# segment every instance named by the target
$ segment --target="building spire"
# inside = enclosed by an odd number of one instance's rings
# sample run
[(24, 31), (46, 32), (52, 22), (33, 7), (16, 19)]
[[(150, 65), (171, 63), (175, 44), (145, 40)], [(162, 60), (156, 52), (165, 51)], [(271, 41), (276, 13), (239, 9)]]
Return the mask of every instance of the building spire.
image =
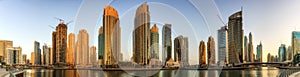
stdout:
[(241, 6), (241, 11), (243, 11), (243, 6)]

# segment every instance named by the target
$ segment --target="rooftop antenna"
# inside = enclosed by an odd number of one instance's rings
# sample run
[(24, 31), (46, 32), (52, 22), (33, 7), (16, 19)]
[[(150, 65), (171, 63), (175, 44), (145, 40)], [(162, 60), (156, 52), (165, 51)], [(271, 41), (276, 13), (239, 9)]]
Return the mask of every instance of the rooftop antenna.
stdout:
[(241, 11), (243, 11), (243, 6), (241, 6)]

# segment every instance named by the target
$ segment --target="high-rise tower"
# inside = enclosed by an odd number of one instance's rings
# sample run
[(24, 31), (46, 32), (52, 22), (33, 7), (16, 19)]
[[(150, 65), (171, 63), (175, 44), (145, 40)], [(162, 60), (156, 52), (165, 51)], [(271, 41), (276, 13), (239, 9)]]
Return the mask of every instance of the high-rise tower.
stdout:
[(104, 45), (104, 65), (117, 65), (118, 63), (118, 59), (120, 51), (121, 45), (120, 38), (121, 40), (121, 35), (120, 31), (121, 31), (119, 24), (120, 23), (117, 10), (114, 8), (110, 6), (106, 6), (104, 9), (103, 21), (103, 25)]
[(102, 25), (99, 29), (98, 42), (98, 59), (99, 63), (98, 61), (99, 65), (101, 65), (105, 62), (103, 62), (104, 58), (104, 38), (103, 31), (103, 27)]
[(171, 58), (172, 52), (172, 33), (171, 26), (172, 28), (171, 24), (166, 24), (163, 26), (162, 35), (163, 33), (162, 38), (163, 45), (162, 52), (163, 55), (162, 58), (163, 65), (167, 63), (166, 62), (170, 60), (172, 57)]
[(211, 35), (208, 39), (207, 46), (207, 50), (208, 64), (211, 65), (212, 64), (216, 64), (215, 55), (215, 44), (214, 39)]
[(68, 36), (68, 45), (67, 58), (67, 63), (71, 64), (72, 65), (76, 64), (74, 62), (75, 57), (74, 59), (75, 45), (75, 34), (74, 33), (70, 33)]
[(243, 41), (244, 33), (242, 19), (242, 11), (238, 11), (240, 12), (237, 12), (233, 14), (229, 17), (228, 28), (228, 47), (229, 62), (230, 64), (235, 63), (241, 63), (243, 58)]
[(202, 39), (200, 42), (199, 49), (199, 65), (205, 65), (206, 63), (206, 48), (205, 43)]
[(62, 22), (56, 27), (56, 33), (55, 37), (56, 35), (55, 39), (56, 41), (55, 45), (56, 43), (56, 48), (55, 53), (56, 51), (55, 56), (55, 63), (66, 63), (66, 59), (67, 45), (67, 25)]
[(227, 26), (222, 26), (224, 27), (220, 27), (222, 28), (218, 30), (218, 61), (223, 62), (227, 62), (228, 60), (228, 43), (227, 38), (228, 40), (227, 36), (228, 32), (227, 34)]
[(150, 56), (151, 54), (150, 58), (153, 59), (159, 59), (159, 37), (158, 28), (155, 23), (154, 25), (151, 29), (151, 36), (150, 41), (151, 39), (151, 43), (150, 46), (151, 44)]
[(78, 38), (76, 44), (76, 53), (75, 51), (76, 60), (75, 60), (77, 65), (88, 65), (89, 61), (89, 35), (85, 29), (83, 29), (79, 31)]
[(250, 31), (249, 35), (249, 39), (248, 48), (248, 58), (249, 56), (248, 62), (254, 62), (254, 56), (253, 58), (254, 53), (253, 48), (252, 37), (252, 33)]
[(133, 40), (133, 61), (138, 64), (143, 65), (149, 64), (148, 63), (149, 57), (150, 57), (148, 53), (150, 52), (150, 15), (149, 8), (147, 3), (144, 3), (138, 7), (136, 11), (134, 23)]

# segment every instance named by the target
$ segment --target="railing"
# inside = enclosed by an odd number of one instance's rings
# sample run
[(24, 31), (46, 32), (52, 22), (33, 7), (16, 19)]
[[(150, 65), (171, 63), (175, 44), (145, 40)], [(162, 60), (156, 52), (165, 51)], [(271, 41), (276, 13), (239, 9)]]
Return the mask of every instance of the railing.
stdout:
[(285, 70), (278, 75), (278, 77), (288, 77), (292, 74), (298, 72), (300, 72), (300, 69), (288, 69), (286, 70)]

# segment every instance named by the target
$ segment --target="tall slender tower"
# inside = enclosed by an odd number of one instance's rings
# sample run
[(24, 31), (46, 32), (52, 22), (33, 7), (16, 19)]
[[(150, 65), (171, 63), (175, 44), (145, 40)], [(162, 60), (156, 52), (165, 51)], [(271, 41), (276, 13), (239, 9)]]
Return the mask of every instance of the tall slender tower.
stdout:
[(150, 52), (151, 56), (151, 59), (159, 59), (159, 37), (158, 28), (155, 23), (154, 25), (151, 29), (151, 39), (150, 37), (151, 41), (151, 48)]
[(252, 37), (252, 33), (250, 31), (249, 35), (249, 39), (248, 48), (248, 58), (249, 56), (248, 62), (254, 62), (254, 59), (253, 54), (254, 56), (253, 48)]
[(227, 39), (228, 41), (227, 34), (228, 34), (227, 31), (227, 26), (222, 26), (224, 27), (220, 27), (222, 28), (218, 30), (218, 62), (222, 62), (227, 63), (228, 59), (228, 43)]
[(147, 3), (144, 3), (138, 7), (136, 11), (134, 23), (133, 40), (133, 61), (138, 64), (143, 65), (149, 64), (148, 63), (149, 57), (150, 57), (148, 53), (150, 52), (150, 15), (149, 8)]
[(56, 33), (57, 31), (56, 36), (56, 44), (55, 42), (56, 46), (56, 50), (55, 53), (56, 51), (55, 55), (56, 53), (55, 59), (56, 57), (55, 61), (57, 61), (54, 63), (66, 63), (66, 59), (67, 45), (67, 25), (62, 22), (56, 27)]
[(172, 34), (171, 27), (172, 27), (171, 24), (165, 24), (163, 27), (163, 33), (162, 31), (163, 36), (162, 34), (163, 49), (162, 47), (163, 51), (162, 49), (163, 53), (162, 51), (163, 56), (162, 57), (163, 64), (164, 66), (167, 62), (168, 61), (171, 59), (172, 51), (172, 37), (171, 32)]
[(44, 44), (42, 48), (43, 49), (42, 62), (43, 65), (48, 65), (50, 63), (46, 62), (49, 60), (47, 60), (49, 55), (48, 56), (49, 53), (47, 44)]
[(74, 59), (75, 44), (75, 34), (74, 33), (70, 33), (68, 36), (68, 45), (67, 58), (67, 63), (68, 63), (72, 65), (76, 64), (74, 62), (75, 57)]
[(34, 41), (34, 53), (35, 57), (34, 62), (35, 64), (33, 65), (41, 65), (41, 54), (40, 43), (36, 41)]
[(33, 66), (35, 63), (35, 53), (33, 52), (31, 52), (31, 57), (30, 62)]
[(76, 45), (76, 54), (75, 52), (76, 56), (76, 64), (79, 65), (87, 65), (89, 62), (89, 35), (85, 29), (83, 29), (79, 31), (78, 37)]
[[(292, 45), (291, 43), (292, 49), (292, 56), (294, 56), (299, 53), (300, 53), (300, 31), (293, 31), (292, 34)], [(293, 60), (293, 57), (292, 58)]]
[(205, 65), (206, 63), (206, 48), (205, 43), (202, 39), (200, 42), (199, 49), (199, 63), (200, 67), (201, 65)]
[(99, 63), (97, 64), (101, 65), (105, 63), (103, 63), (104, 55), (104, 38), (103, 31), (103, 27), (102, 25), (99, 29), (98, 42), (98, 59)]
[(282, 62), (286, 61), (286, 57), (287, 53), (286, 55), (287, 51), (286, 53), (286, 48), (285, 44), (281, 44), (278, 51), (279, 59), (280, 62)]
[(56, 60), (56, 37), (57, 33), (58, 32), (54, 31), (52, 33), (52, 52), (51, 50), (52, 55), (50, 56), (52, 56), (50, 60), (51, 60), (50, 64), (52, 65), (55, 64)]
[(238, 11), (240, 12), (237, 12), (233, 14), (229, 17), (228, 28), (228, 44), (229, 58), (229, 62), (230, 64), (235, 63), (240, 63), (244, 60), (242, 60), (243, 54), (243, 41), (244, 33), (242, 19), (242, 11)]
[(176, 37), (174, 40), (174, 58), (175, 62), (181, 63), (180, 64), (180, 66), (187, 66), (189, 65), (188, 56), (188, 38), (186, 37), (184, 37), (180, 35), (181, 36)]
[(90, 54), (89, 52), (90, 56), (89, 54), (90, 59), (89, 57), (90, 62), (89, 60), (90, 63), (88, 64), (92, 65), (96, 65), (97, 61), (96, 55), (97, 56), (96, 52), (96, 48), (97, 47), (93, 46), (91, 47), (90, 48)]
[(243, 47), (244, 45), (244, 50), (243, 55), (244, 53), (243, 60), (244, 61), (246, 61), (244, 62), (248, 61), (248, 41), (247, 36), (244, 36), (244, 43)]
[(216, 64), (215, 55), (215, 44), (214, 39), (211, 35), (208, 39), (207, 46), (207, 51), (208, 59), (208, 63), (209, 65), (214, 64)]
[[(260, 62), (262, 62), (262, 58), (263, 60), (262, 56), (263, 52), (262, 47), (263, 49), (261, 41), (259, 45), (257, 45), (257, 52), (256, 59)], [(277, 58), (276, 57), (276, 59), (277, 59)]]
[(106, 6), (104, 9), (103, 22), (103, 27), (104, 43), (104, 65), (117, 65), (118, 63), (118, 59), (120, 51), (120, 41), (121, 37), (120, 32), (120, 28), (119, 23), (120, 23), (117, 10), (114, 8), (110, 6)]

